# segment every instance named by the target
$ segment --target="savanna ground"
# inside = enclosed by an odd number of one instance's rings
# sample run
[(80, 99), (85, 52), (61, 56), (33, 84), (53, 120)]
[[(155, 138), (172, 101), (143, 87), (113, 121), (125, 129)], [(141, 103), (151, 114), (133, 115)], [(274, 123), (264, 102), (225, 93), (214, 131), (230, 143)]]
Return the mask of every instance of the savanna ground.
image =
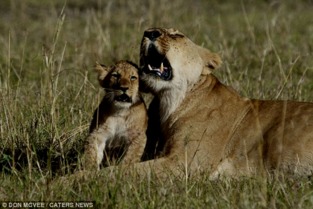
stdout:
[(243, 0), (227, 1), (181, 0), (165, 1), (89, 0), (68, 0), (66, 4), (61, 0), (9, 0), (2, 0), (0, 4), (0, 182), (0, 201), (8, 200), (21, 201), (74, 201), (93, 200), (98, 207), (109, 208), (313, 208), (313, 186), (310, 179), (286, 179), (283, 175), (278, 178), (247, 178), (232, 180), (209, 181), (207, 174), (196, 178), (171, 178), (160, 180), (152, 175), (142, 179), (121, 176), (118, 171), (108, 176), (101, 174), (94, 174), (94, 178), (62, 184), (52, 183), (57, 179), (73, 172), (77, 166), (93, 111), (97, 106), (102, 95), (92, 68), (96, 60), (105, 64), (112, 64), (115, 60), (128, 59), (138, 63), (140, 42), (144, 29), (154, 26), (174, 27), (183, 32), (195, 42), (221, 54), (224, 63), (221, 69), (215, 72), (221, 81), (234, 87), (244, 96), (265, 99), (289, 99), (313, 102), (313, 1), (261, 1)]

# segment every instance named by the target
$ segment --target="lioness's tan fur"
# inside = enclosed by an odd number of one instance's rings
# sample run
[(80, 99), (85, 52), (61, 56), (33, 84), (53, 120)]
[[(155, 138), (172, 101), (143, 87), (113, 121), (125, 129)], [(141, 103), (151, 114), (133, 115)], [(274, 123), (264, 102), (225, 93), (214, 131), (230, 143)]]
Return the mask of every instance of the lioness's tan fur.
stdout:
[(90, 133), (87, 139), (87, 143), (83, 159), (84, 169), (98, 169), (103, 160), (105, 156), (107, 165), (112, 165), (113, 160), (119, 161), (121, 159), (114, 159), (123, 156), (121, 163), (127, 164), (139, 162), (143, 153), (146, 142), (147, 114), (145, 105), (139, 94), (139, 76), (136, 66), (129, 62), (125, 61), (121, 61), (112, 66), (107, 67), (97, 64), (96, 69), (98, 73), (98, 79), (100, 84), (105, 90), (105, 95), (101, 103), (95, 112), (90, 127)]
[[(269, 172), (275, 170), (298, 175), (311, 175), (313, 170), (313, 103), (285, 101), (268, 101), (254, 100), (242, 97), (232, 89), (220, 83), (211, 71), (219, 67), (221, 60), (218, 55), (196, 45), (180, 32), (173, 29), (153, 28), (145, 31), (141, 47), (141, 57), (140, 64), (143, 69), (142, 79), (154, 94), (159, 104), (160, 120), (162, 133), (158, 138), (164, 141), (164, 146), (159, 147), (161, 151), (159, 158), (134, 165), (138, 172), (143, 173), (153, 169), (158, 176), (168, 172), (178, 174), (192, 174), (209, 170), (213, 179), (223, 176), (232, 176), (251, 175)], [(156, 62), (153, 58), (163, 60), (168, 59), (172, 69), (172, 79), (164, 80), (152, 73), (152, 66), (149, 62)], [(155, 56), (148, 56), (151, 52)], [(160, 55), (156, 54), (156, 49)]]

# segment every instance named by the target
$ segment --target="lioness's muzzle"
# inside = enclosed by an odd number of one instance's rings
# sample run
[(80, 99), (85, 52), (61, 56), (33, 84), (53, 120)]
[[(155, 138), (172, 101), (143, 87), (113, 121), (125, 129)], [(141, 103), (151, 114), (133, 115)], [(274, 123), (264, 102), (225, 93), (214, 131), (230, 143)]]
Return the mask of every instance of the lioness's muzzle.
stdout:
[[(162, 46), (162, 44), (158, 44), (159, 41), (163, 41), (158, 39), (161, 35), (162, 35), (160, 31), (156, 30), (149, 30), (144, 32), (144, 36), (141, 45), (141, 65), (143, 68), (143, 72), (147, 74), (155, 76), (162, 79), (163, 80), (171, 80), (172, 78), (172, 68), (165, 54), (160, 51), (166, 51), (158, 48), (158, 47)], [(145, 40), (149, 38), (149, 41)]]
[(155, 29), (151, 30), (148, 30), (144, 32), (144, 37), (145, 37), (151, 40), (151, 41), (155, 41), (157, 37), (158, 38), (160, 35), (161, 37), (161, 32), (159, 30)]

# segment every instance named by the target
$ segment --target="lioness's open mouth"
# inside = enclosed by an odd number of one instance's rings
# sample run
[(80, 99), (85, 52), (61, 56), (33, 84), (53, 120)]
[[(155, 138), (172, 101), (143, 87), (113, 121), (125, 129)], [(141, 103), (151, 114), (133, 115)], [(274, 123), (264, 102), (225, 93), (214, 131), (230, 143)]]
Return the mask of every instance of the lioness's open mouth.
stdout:
[(156, 76), (164, 80), (171, 80), (172, 78), (172, 68), (167, 58), (165, 57), (167, 56), (160, 53), (159, 53), (155, 46), (152, 44), (150, 44), (147, 51), (144, 56), (144, 69), (143, 69), (146, 74), (151, 74)]

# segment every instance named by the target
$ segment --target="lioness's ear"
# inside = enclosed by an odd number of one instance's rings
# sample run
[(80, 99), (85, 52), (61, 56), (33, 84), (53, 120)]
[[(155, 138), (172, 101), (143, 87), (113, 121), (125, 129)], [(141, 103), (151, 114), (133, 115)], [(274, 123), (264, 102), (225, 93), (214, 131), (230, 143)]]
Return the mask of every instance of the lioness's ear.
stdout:
[(211, 53), (209, 54), (208, 67), (213, 70), (217, 69), (221, 66), (222, 62), (222, 61), (219, 55), (215, 53)]
[(199, 46), (198, 48), (198, 52), (200, 56), (204, 62), (206, 66), (207, 68), (208, 66), (208, 72), (207, 72), (203, 74), (208, 74), (212, 72), (210, 71), (217, 69), (221, 66), (222, 62), (222, 61), (219, 55), (215, 53), (213, 53), (206, 49)]
[(96, 64), (94, 68), (97, 71), (98, 75), (98, 79), (101, 86), (102, 84), (102, 82), (107, 74), (108, 74), (109, 70), (110, 69), (105, 66), (106, 65), (99, 64), (97, 61)]

